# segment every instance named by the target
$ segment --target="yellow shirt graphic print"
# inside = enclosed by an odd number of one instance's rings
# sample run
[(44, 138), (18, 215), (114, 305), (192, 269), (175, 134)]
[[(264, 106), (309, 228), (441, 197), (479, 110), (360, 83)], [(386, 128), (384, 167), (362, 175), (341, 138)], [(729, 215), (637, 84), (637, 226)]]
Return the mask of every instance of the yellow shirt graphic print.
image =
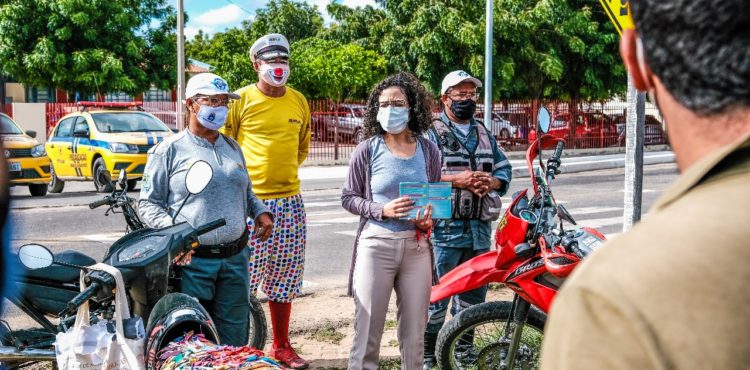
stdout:
[(283, 198), (298, 194), (300, 190), (298, 171), (299, 166), (307, 157), (310, 140), (310, 113), (307, 101), (301, 93), (287, 86), (285, 96), (276, 98), (266, 96), (253, 84), (237, 91), (241, 98), (232, 103), (227, 121), (222, 132), (235, 139), (241, 146), (255, 193), (261, 199)]

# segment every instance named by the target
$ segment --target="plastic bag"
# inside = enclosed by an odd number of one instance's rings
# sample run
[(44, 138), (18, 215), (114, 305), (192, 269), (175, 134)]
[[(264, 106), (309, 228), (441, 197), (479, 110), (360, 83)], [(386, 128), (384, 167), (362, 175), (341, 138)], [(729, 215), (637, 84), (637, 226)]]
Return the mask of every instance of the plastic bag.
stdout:
[[(116, 282), (114, 323), (115, 333), (110, 333), (107, 329), (107, 320), (101, 320), (95, 324), (90, 324), (89, 308), (88, 301), (81, 305), (78, 310), (74, 326), (64, 333), (57, 333), (55, 345), (57, 367), (62, 370), (97, 369), (107, 370), (111, 369), (140, 370), (144, 369), (144, 356), (145, 336), (141, 329), (140, 338), (132, 339), (127, 339), (124, 334), (123, 320), (131, 319), (125, 292), (125, 287), (120, 271), (111, 266), (99, 263), (90, 268), (108, 272), (114, 277)], [(81, 291), (87, 288), (81, 271), (80, 283)], [(143, 326), (141, 322), (135, 325)]]

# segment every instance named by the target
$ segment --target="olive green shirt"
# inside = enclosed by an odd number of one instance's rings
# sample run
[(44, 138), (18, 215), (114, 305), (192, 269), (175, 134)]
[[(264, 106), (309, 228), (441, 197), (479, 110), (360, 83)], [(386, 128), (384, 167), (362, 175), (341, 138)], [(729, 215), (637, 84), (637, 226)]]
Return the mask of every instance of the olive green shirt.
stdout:
[(582, 263), (566, 282), (552, 306), (546, 328), (542, 356), (542, 368), (559, 370), (602, 369), (750, 369), (750, 135), (735, 142), (690, 167), (659, 199), (646, 219), (631, 230), (606, 244)]

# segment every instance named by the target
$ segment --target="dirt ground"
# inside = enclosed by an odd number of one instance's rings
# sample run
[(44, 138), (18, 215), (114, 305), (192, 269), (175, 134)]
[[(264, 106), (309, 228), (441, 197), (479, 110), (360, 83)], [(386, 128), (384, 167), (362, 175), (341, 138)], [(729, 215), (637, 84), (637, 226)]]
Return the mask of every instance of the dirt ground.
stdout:
[[(353, 299), (346, 296), (346, 286), (330, 289), (318, 289), (311, 294), (298, 299), (293, 305), (292, 320), (290, 326), (292, 346), (299, 350), (302, 357), (311, 361), (311, 369), (323, 369), (327, 370), (346, 369), (354, 334), (353, 324), (354, 310)], [(393, 294), (390, 301), (384, 333), (381, 343), (381, 369), (400, 369), (399, 352), (396, 331), (396, 315), (395, 294)], [(508, 289), (492, 287), (488, 293), (488, 300), (512, 300), (512, 294)]]
[[(346, 296), (346, 286), (327, 286), (314, 288), (294, 302), (290, 327), (292, 345), (297, 349), (301, 356), (311, 362), (311, 369), (327, 370), (346, 369), (354, 334), (353, 324), (354, 310), (353, 299)], [(396, 316), (395, 293), (391, 297), (381, 347), (381, 369), (400, 369), (399, 353), (396, 332)], [(487, 300), (512, 300), (512, 294), (506, 288), (490, 287)], [(264, 302), (266, 317), (269, 322), (269, 339), (265, 349), (269, 351), (271, 340), (270, 317), (267, 306)], [(29, 366), (24, 369), (53, 369), (50, 363)]]

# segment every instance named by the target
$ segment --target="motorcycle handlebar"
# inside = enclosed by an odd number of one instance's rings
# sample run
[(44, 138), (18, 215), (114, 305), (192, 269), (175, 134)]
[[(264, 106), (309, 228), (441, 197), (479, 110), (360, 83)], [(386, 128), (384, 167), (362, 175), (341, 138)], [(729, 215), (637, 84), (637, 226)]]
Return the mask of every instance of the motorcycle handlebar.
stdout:
[(75, 312), (78, 308), (80, 306), (96, 294), (101, 287), (100, 283), (94, 280), (86, 289), (75, 296), (72, 300), (67, 303), (66, 311), (69, 313)]
[(554, 160), (559, 162), (564, 148), (564, 143), (561, 141), (559, 141), (556, 146), (555, 150), (552, 157), (551, 156), (550, 160)]
[(227, 224), (224, 218), (220, 218), (220, 219), (215, 220), (204, 225), (196, 229), (196, 234), (201, 235), (218, 228), (223, 226)]
[(110, 196), (106, 196), (105, 198), (91, 203), (90, 202), (89, 207), (90, 209), (94, 209), (99, 207), (103, 205), (106, 205), (111, 203), (112, 199)]

